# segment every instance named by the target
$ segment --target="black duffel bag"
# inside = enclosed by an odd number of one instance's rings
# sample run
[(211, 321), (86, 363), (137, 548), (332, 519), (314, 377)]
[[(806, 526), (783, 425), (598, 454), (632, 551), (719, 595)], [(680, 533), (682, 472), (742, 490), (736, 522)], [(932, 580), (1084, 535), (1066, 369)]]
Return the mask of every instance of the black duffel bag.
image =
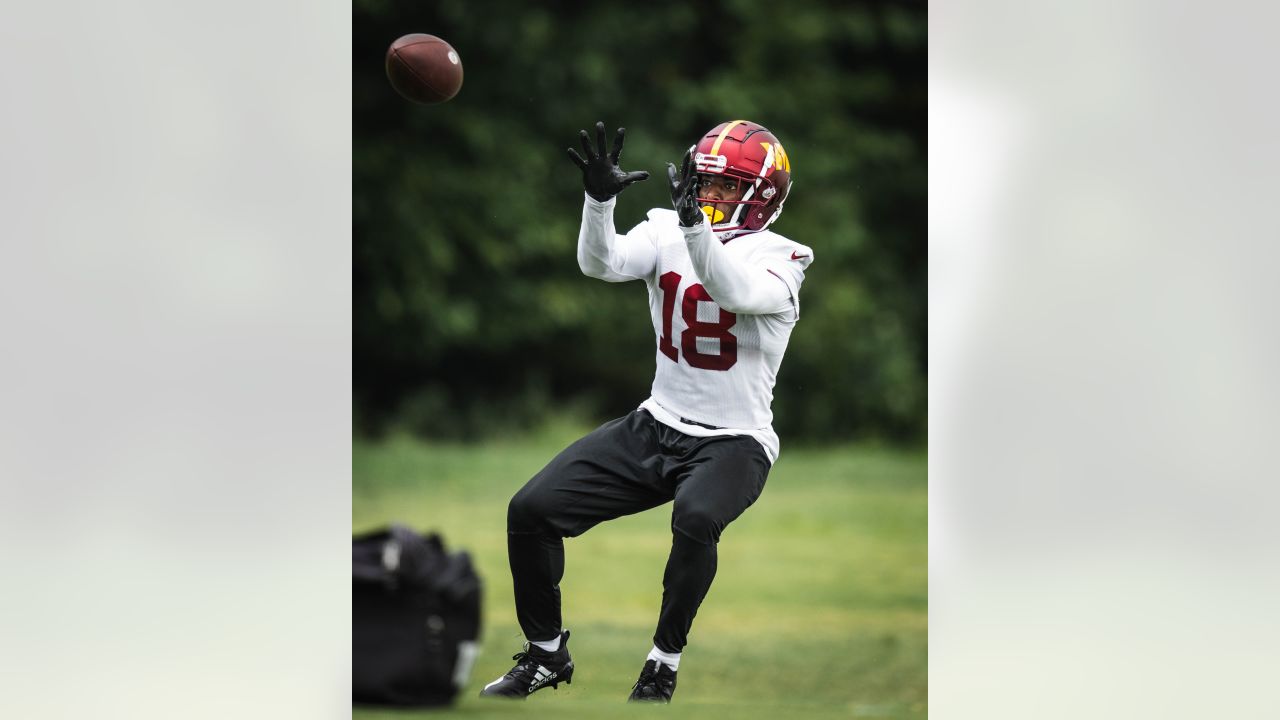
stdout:
[(353, 703), (404, 706), (435, 706), (449, 704), (466, 683), (478, 649), (482, 585), (466, 552), (447, 553), (438, 534), (423, 536), (396, 524), (388, 529), (353, 537)]

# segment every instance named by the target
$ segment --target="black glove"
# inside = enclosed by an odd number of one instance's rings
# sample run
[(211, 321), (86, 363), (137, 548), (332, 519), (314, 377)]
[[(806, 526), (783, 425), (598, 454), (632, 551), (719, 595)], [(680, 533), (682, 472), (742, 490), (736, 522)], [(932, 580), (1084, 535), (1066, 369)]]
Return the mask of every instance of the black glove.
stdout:
[(678, 177), (674, 164), (668, 162), (668, 175), (673, 206), (678, 215), (680, 227), (693, 227), (701, 224), (706, 215), (701, 209), (701, 202), (698, 197), (698, 178), (692, 167), (691, 154), (685, 154), (682, 169)]
[(624, 139), (625, 128), (618, 128), (613, 150), (610, 154), (606, 149), (603, 122), (596, 122), (597, 149), (592, 149), (586, 130), (580, 131), (582, 146), (588, 159), (584, 160), (574, 149), (569, 148), (568, 152), (571, 158), (583, 171), (583, 183), (586, 193), (600, 202), (609, 200), (631, 184), (648, 178), (649, 173), (645, 171), (625, 173), (617, 166)]

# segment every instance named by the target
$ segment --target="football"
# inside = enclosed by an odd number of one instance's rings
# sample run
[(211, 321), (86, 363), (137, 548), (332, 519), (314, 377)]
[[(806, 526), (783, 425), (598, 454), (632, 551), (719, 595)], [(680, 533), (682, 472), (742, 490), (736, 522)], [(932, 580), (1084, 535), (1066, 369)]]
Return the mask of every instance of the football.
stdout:
[(398, 38), (388, 48), (385, 59), (387, 76), (393, 88), (406, 99), (423, 104), (433, 104), (448, 101), (457, 94), (463, 82), (463, 69), (460, 57), (450, 44), (438, 37), (429, 34), (413, 33)]

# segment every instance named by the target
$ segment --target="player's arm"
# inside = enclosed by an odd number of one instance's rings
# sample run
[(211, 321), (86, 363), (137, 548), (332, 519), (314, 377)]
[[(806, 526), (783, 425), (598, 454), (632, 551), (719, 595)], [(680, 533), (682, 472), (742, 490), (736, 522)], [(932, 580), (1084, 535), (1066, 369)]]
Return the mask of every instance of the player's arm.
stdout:
[(700, 210), (696, 192), (696, 175), (691, 166), (690, 158), (686, 156), (682, 172), (678, 176), (674, 165), (667, 166), (673, 201), (694, 269), (709, 295), (720, 307), (733, 313), (759, 315), (785, 312), (793, 308), (793, 290), (781, 276), (764, 266), (751, 264), (729, 252), (712, 234), (707, 216)]
[(642, 278), (652, 273), (656, 265), (656, 251), (642, 225), (625, 236), (616, 233), (613, 217), (616, 195), (632, 183), (646, 179), (649, 173), (643, 171), (626, 173), (619, 168), (618, 163), (626, 129), (618, 128), (612, 153), (606, 150), (603, 122), (596, 123), (596, 148), (592, 147), (586, 131), (579, 132), (586, 159), (570, 147), (568, 154), (582, 171), (585, 196), (577, 253), (579, 266), (585, 275), (613, 282)]
[(617, 235), (612, 214), (617, 200), (612, 198), (605, 202), (599, 202), (587, 194), (585, 198), (577, 251), (578, 264), (584, 275), (612, 282), (616, 282), (644, 278), (653, 273), (656, 266), (657, 252), (647, 231), (648, 223), (642, 223), (626, 235)]

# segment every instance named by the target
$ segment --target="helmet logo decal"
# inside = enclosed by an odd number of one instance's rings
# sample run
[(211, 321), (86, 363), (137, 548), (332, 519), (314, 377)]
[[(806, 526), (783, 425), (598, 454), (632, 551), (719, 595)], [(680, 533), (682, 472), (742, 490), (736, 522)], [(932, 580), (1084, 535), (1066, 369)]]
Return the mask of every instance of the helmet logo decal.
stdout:
[(780, 143), (774, 142), (775, 143), (760, 142), (761, 146), (765, 148), (766, 152), (766, 166), (770, 156), (772, 156), (774, 169), (783, 170), (789, 173), (791, 172), (789, 158)]
[(770, 143), (762, 142), (761, 146), (765, 148), (765, 156), (760, 166), (758, 176), (762, 178), (767, 177), (773, 170), (774, 161), (775, 155), (773, 147)]
[(761, 193), (761, 197), (766, 200), (772, 198), (776, 193), (776, 188), (771, 185), (765, 188)]
[(700, 172), (723, 173), (727, 167), (728, 159), (726, 156), (710, 154), (696, 153), (694, 158), (696, 169)]

